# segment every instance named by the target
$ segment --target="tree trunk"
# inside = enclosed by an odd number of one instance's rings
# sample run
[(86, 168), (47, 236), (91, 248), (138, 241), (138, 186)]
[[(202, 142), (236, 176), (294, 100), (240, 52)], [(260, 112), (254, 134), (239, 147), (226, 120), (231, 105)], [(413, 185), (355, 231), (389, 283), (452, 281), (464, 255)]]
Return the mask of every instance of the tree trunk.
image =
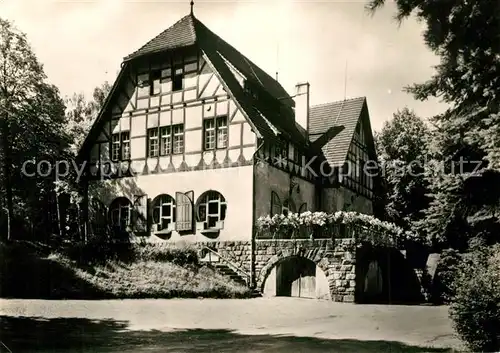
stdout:
[(58, 194), (56, 192), (55, 194), (55, 198), (57, 213), (56, 211), (57, 217), (58, 230), (59, 240), (62, 241), (63, 237), (63, 228), (61, 210), (60, 203), (59, 199), (60, 199)]
[(11, 222), (13, 214), (13, 197), (11, 179), (11, 166), (12, 162), (11, 153), (11, 147), (9, 143), (9, 131), (8, 116), (7, 112), (4, 112), (4, 120), (2, 126), (1, 136), (3, 151), (3, 171), (4, 181), (6, 192), (7, 208), (6, 206), (7, 218), (7, 240), (12, 240), (11, 231)]

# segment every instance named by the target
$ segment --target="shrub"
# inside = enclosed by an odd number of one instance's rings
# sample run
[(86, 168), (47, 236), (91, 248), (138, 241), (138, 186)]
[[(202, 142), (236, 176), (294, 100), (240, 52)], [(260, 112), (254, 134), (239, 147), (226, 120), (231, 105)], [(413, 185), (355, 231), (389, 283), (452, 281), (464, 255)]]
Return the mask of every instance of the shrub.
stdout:
[(160, 244), (147, 243), (145, 244), (137, 245), (136, 251), (139, 258), (144, 261), (170, 262), (179, 266), (188, 265), (199, 265), (197, 249), (189, 245), (179, 246), (171, 246)]
[(472, 351), (491, 352), (500, 352), (500, 245), (489, 249), (477, 250), (465, 258), (464, 262), (460, 265), (455, 283), (456, 292), (450, 308), (450, 314), (457, 332)]
[(450, 303), (455, 293), (454, 285), (454, 281), (457, 276), (458, 270), (461, 260), (461, 254), (456, 250), (452, 249), (448, 249), (443, 251), (437, 265), (432, 285), (431, 292), (433, 302), (437, 304)]
[(105, 237), (101, 238), (96, 237), (84, 242), (73, 243), (63, 249), (63, 253), (67, 255), (72, 260), (81, 265), (86, 265), (101, 264), (111, 260), (116, 260), (126, 262), (134, 261), (135, 257), (134, 246), (128, 239), (120, 239), (118, 242)]

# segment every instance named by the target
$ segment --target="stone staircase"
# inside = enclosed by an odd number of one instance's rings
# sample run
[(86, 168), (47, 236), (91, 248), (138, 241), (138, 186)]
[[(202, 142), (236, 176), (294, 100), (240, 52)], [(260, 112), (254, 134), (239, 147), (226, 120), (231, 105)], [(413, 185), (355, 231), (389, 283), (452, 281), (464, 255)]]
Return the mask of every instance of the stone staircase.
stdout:
[[(221, 256), (216, 251), (205, 248), (206, 252), (205, 256), (200, 258), (200, 261), (216, 271), (222, 275), (229, 278), (234, 282), (239, 284), (243, 286), (248, 286), (247, 279), (243, 274), (243, 276), (236, 271), (237, 267), (228, 260), (225, 259)], [(252, 292), (252, 297), (260, 297), (261, 293), (257, 290), (255, 288)]]
[(209, 265), (216, 270), (216, 271), (225, 276), (228, 277), (235, 282), (242, 285), (247, 286), (247, 284), (244, 278), (243, 278), (237, 273), (227, 265), (221, 262), (216, 262)]

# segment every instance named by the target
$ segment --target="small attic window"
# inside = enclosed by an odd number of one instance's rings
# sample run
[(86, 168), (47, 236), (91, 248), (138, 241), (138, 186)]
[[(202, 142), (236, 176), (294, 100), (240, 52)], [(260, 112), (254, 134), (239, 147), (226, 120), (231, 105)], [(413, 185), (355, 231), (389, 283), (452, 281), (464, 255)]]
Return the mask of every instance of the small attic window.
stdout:
[(178, 91), (183, 89), (183, 71), (182, 67), (178, 67), (174, 69), (172, 77), (172, 90), (174, 91)]
[(161, 70), (155, 70), (151, 72), (150, 79), (150, 94), (151, 96), (160, 94), (161, 92), (161, 86), (160, 82), (161, 74)]

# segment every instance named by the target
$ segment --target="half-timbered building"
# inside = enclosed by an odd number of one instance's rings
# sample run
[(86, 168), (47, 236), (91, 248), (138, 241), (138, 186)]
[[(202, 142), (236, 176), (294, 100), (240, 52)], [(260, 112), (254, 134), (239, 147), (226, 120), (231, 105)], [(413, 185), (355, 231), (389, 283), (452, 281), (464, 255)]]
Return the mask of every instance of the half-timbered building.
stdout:
[(255, 235), (255, 220), (261, 216), (290, 212), (351, 210), (371, 214), (376, 193), (376, 178), (355, 167), (376, 159), (366, 98), (362, 97), (310, 106), (310, 83), (298, 83), (295, 92), (288, 93), (279, 83), (236, 49), (214, 33), (191, 13), (124, 58), (118, 76), (106, 101), (84, 143), (79, 155), (87, 167), (84, 181), (88, 215), (88, 232), (96, 234), (107, 225), (131, 235), (158, 241), (250, 241)]

